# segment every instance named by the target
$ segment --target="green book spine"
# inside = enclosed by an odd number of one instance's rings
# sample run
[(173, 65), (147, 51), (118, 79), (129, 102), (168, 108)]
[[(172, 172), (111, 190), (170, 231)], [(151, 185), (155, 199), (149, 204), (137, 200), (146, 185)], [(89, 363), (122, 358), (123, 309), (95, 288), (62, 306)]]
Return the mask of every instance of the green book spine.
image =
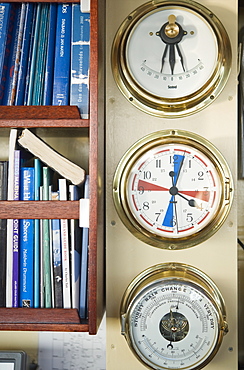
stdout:
[[(43, 272), (44, 294), (44, 302), (45, 308), (52, 308), (52, 301), (51, 278), (51, 272), (50, 249), (50, 240), (49, 219), (42, 219), (42, 228), (43, 262)], [(49, 200), (49, 195), (50, 175), (50, 169), (47, 167), (43, 167), (43, 200)]]

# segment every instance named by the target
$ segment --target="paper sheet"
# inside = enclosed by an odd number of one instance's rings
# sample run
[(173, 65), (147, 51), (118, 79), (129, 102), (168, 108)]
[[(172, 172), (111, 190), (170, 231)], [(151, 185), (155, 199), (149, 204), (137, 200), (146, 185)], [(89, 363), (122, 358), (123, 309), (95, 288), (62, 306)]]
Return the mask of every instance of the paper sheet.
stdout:
[(87, 333), (74, 333), (52, 332), (39, 332), (39, 345), (38, 358), (39, 370), (106, 370), (106, 357), (105, 352), (106, 344), (105, 319), (103, 319), (97, 335), (91, 336)]

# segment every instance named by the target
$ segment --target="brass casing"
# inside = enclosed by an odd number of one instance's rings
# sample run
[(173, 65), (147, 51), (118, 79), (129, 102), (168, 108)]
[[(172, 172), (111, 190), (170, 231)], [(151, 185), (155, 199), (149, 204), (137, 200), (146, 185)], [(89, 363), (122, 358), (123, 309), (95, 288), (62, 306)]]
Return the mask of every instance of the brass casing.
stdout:
[[(122, 299), (120, 308), (121, 332), (125, 337), (128, 344), (134, 355), (145, 365), (143, 358), (136, 352), (130, 330), (130, 319), (132, 314), (132, 310), (139, 298), (144, 292), (157, 284), (162, 285), (165, 280), (165, 282), (171, 280), (193, 285), (207, 296), (215, 308), (218, 320), (218, 337), (214, 347), (205, 361), (199, 365), (197, 361), (195, 366), (190, 368), (193, 370), (198, 370), (203, 368), (206, 364), (210, 362), (216, 354), (222, 342), (224, 336), (228, 331), (228, 325), (226, 319), (226, 312), (225, 303), (220, 291), (210, 277), (200, 270), (192, 266), (186, 264), (171, 262), (154, 265), (146, 269), (136, 276), (128, 286), (125, 291)], [(150, 368), (154, 368), (152, 362), (151, 366), (146, 365)], [(162, 369), (166, 369), (162, 364)], [(188, 366), (183, 369), (187, 370)]]
[[(228, 35), (223, 25), (217, 17), (208, 9), (202, 5), (196, 2), (187, 0), (172, 1), (166, 0), (160, 0), (156, 1), (150, 1), (144, 4), (133, 11), (128, 16), (121, 24), (115, 36), (112, 47), (111, 56), (111, 62), (114, 79), (118, 87), (127, 100), (142, 111), (159, 117), (172, 118), (183, 117), (195, 113), (211, 104), (217, 97), (224, 87), (228, 79), (230, 73), (232, 60), (231, 45)], [(163, 8), (174, 9), (181, 7), (204, 18), (211, 28), (217, 40), (218, 54), (215, 68), (210, 78), (200, 89), (189, 95), (179, 98), (174, 98), (162, 97), (152, 94), (147, 91), (134, 79), (129, 70), (126, 55), (126, 47), (128, 39), (139, 21), (150, 13), (156, 12)]]

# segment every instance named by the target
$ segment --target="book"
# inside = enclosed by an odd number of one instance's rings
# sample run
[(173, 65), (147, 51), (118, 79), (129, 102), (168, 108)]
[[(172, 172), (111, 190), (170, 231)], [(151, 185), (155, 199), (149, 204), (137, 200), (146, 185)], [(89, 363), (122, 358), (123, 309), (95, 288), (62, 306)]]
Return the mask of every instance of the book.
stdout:
[[(61, 229), (60, 220), (58, 219), (53, 219), (51, 220), (52, 242), (52, 246), (53, 268), (54, 291), (54, 307), (57, 308), (62, 308), (63, 306), (63, 289), (62, 266), (62, 262), (61, 239)], [(52, 192), (51, 196), (52, 200), (59, 200), (59, 193), (57, 192)]]
[[(43, 220), (40, 220), (40, 233), (39, 246), (40, 250), (39, 257), (39, 281), (40, 287), (39, 285), (40, 293), (40, 308), (45, 308), (45, 301), (44, 282), (44, 263), (43, 259), (44, 255), (43, 250)], [(39, 190), (39, 194), (40, 200), (43, 200), (43, 185), (41, 185)]]
[[(19, 247), (20, 251), (20, 265), (19, 269), (20, 273), (19, 290), (19, 307), (34, 307), (34, 219), (20, 219), (20, 243)], [(22, 167), (20, 171), (21, 173), (20, 199), (24, 201), (27, 200), (34, 200), (34, 167)]]
[(18, 73), (20, 56), (22, 43), (23, 32), (25, 15), (26, 6), (25, 2), (17, 5), (16, 15), (14, 24), (14, 28), (12, 38), (10, 49), (10, 53), (8, 59), (8, 65), (7, 69), (5, 86), (3, 98), (2, 103), (4, 105), (14, 105), (16, 93)]
[(11, 4), (9, 3), (0, 3), (0, 82), (2, 79), (2, 77), (4, 65), (5, 52), (9, 25), (10, 11)]
[(26, 78), (27, 78), (28, 62), (30, 54), (31, 44), (31, 39), (33, 23), (35, 23), (35, 17), (34, 19), (36, 5), (33, 3), (26, 3), (26, 9), (24, 25), (23, 36), (19, 66), (16, 93), (15, 101), (15, 105), (24, 105), (25, 88), (27, 83)]
[[(81, 263), (80, 284), (80, 291), (79, 314), (81, 318), (86, 318), (87, 316), (87, 292), (88, 270), (88, 260), (89, 238), (89, 228), (85, 227), (82, 230), (82, 242)], [(86, 178), (84, 185), (84, 198), (87, 199), (89, 198), (89, 175), (87, 175)]]
[(6, 82), (7, 80), (8, 66), (10, 62), (9, 60), (11, 56), (11, 49), (13, 44), (14, 34), (14, 33), (16, 29), (16, 14), (19, 8), (19, 4), (15, 3), (10, 3), (9, 15), (9, 19), (7, 28), (6, 41), (4, 54), (3, 63), (3, 67), (1, 72), (0, 95), (0, 103), (2, 106), (5, 92)]
[[(13, 220), (8, 218), (7, 223), (7, 240), (6, 263), (6, 307), (12, 307), (12, 292), (13, 270)], [(8, 169), (8, 185), (7, 200), (14, 200), (14, 152), (16, 147), (17, 137), (17, 129), (11, 129), (9, 139), (9, 156), (8, 160), (9, 164)]]
[(28, 129), (24, 129), (19, 137), (18, 142), (21, 146), (28, 150), (36, 157), (37, 157), (48, 166), (57, 172), (63, 177), (70, 181), (75, 185), (79, 185), (83, 183), (85, 178), (85, 170), (80, 167), (69, 160), (54, 150), (42, 140), (34, 134)]
[(82, 119), (89, 119), (89, 77), (90, 55), (90, 13), (82, 13), (80, 9), (80, 4), (72, 4), (72, 29), (71, 52), (71, 70), (70, 105), (74, 105), (78, 106)]
[(38, 48), (39, 34), (41, 19), (41, 15), (42, 3), (38, 3), (37, 6), (35, 17), (35, 21), (33, 25), (34, 26), (32, 31), (33, 35), (32, 43), (31, 48), (31, 55), (29, 68), (28, 73), (28, 79), (27, 83), (28, 89), (25, 93), (25, 104), (28, 105), (32, 105), (33, 97), (34, 83), (34, 79), (36, 67), (36, 63)]
[[(51, 279), (52, 281), (51, 273), (50, 246), (50, 236), (49, 219), (42, 219), (42, 244), (43, 272), (44, 294), (44, 302), (45, 308), (52, 308), (52, 288)], [(50, 179), (50, 171), (49, 167), (43, 166), (43, 187), (42, 200), (49, 200), (49, 188), (51, 180)]]
[[(62, 260), (62, 264), (63, 286), (63, 308), (71, 308), (71, 292), (70, 269), (70, 253), (69, 240), (68, 219), (60, 219), (61, 235), (61, 240)], [(58, 179), (59, 189), (59, 201), (67, 200), (67, 183), (66, 179)]]
[[(40, 234), (41, 236), (40, 227), (40, 220), (35, 218), (34, 223), (34, 231), (35, 229), (34, 238), (34, 307), (39, 309), (40, 305)], [(35, 195), (34, 197), (36, 201), (40, 200), (40, 188), (42, 185), (42, 165), (41, 161), (37, 158), (35, 158), (34, 161), (34, 174), (35, 172), (34, 181), (34, 185)]]
[[(12, 297), (12, 307), (19, 307), (19, 232), (19, 220), (14, 218), (13, 223), (13, 240), (12, 244), (13, 252), (13, 269), (12, 288), (13, 292)], [(20, 168), (21, 154), (20, 150), (14, 150), (14, 181), (13, 200), (20, 200)]]
[[(6, 290), (5, 292), (6, 286), (6, 259), (7, 237), (7, 220), (5, 219), (0, 219), (0, 241), (1, 239), (0, 248), (0, 253), (1, 257), (0, 262), (0, 307), (5, 307), (6, 305)], [(8, 178), (8, 161), (0, 161), (0, 200), (7, 200)]]
[(39, 29), (38, 42), (36, 60), (33, 89), (32, 105), (41, 105), (42, 103), (43, 96), (44, 74), (44, 70), (46, 62), (47, 35), (47, 28), (49, 17), (49, 4), (43, 2), (41, 5), (40, 27)]
[[(81, 254), (81, 229), (79, 226), (79, 219), (70, 219), (70, 235), (71, 257), (71, 280), (72, 302), (72, 308), (80, 309), (79, 308), (80, 284), (80, 276)], [(80, 188), (74, 185), (69, 185), (69, 198), (71, 201), (75, 200), (79, 200), (81, 196), (80, 192)]]
[(53, 94), (52, 105), (69, 105), (70, 89), (70, 69), (71, 35), (72, 5), (68, 4), (61, 3), (57, 5), (57, 16), (56, 39), (54, 71), (53, 90)]
[(43, 99), (43, 105), (52, 105), (53, 87), (53, 81), (54, 59), (54, 55), (56, 35), (57, 13), (57, 4), (53, 3), (50, 3), (48, 30), (47, 45), (47, 52), (46, 63), (44, 72), (44, 76)]
[(35, 61), (36, 51), (36, 37), (35, 37), (38, 30), (39, 22), (38, 17), (40, 14), (40, 7), (39, 2), (38, 4), (34, 4), (33, 15), (31, 23), (31, 30), (29, 51), (28, 58), (26, 74), (25, 80), (24, 99), (24, 105), (30, 105), (31, 103), (32, 96), (33, 82), (33, 72), (34, 66), (33, 62)]

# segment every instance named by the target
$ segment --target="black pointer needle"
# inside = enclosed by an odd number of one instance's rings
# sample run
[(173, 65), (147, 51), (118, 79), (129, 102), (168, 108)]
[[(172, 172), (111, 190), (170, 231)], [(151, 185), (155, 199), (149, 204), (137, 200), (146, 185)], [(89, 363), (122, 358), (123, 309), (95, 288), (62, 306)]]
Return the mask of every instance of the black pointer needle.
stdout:
[(181, 52), (178, 44), (176, 44), (177, 51), (180, 58), (181, 63), (184, 73), (185, 71), (183, 56)]
[(162, 73), (165, 60), (167, 52), (169, 46), (170, 45), (166, 44), (162, 58), (162, 61), (160, 73)]
[(169, 56), (169, 60), (171, 72), (172, 76), (174, 73), (174, 69), (176, 61), (175, 58), (175, 53), (174, 44), (170, 44)]

